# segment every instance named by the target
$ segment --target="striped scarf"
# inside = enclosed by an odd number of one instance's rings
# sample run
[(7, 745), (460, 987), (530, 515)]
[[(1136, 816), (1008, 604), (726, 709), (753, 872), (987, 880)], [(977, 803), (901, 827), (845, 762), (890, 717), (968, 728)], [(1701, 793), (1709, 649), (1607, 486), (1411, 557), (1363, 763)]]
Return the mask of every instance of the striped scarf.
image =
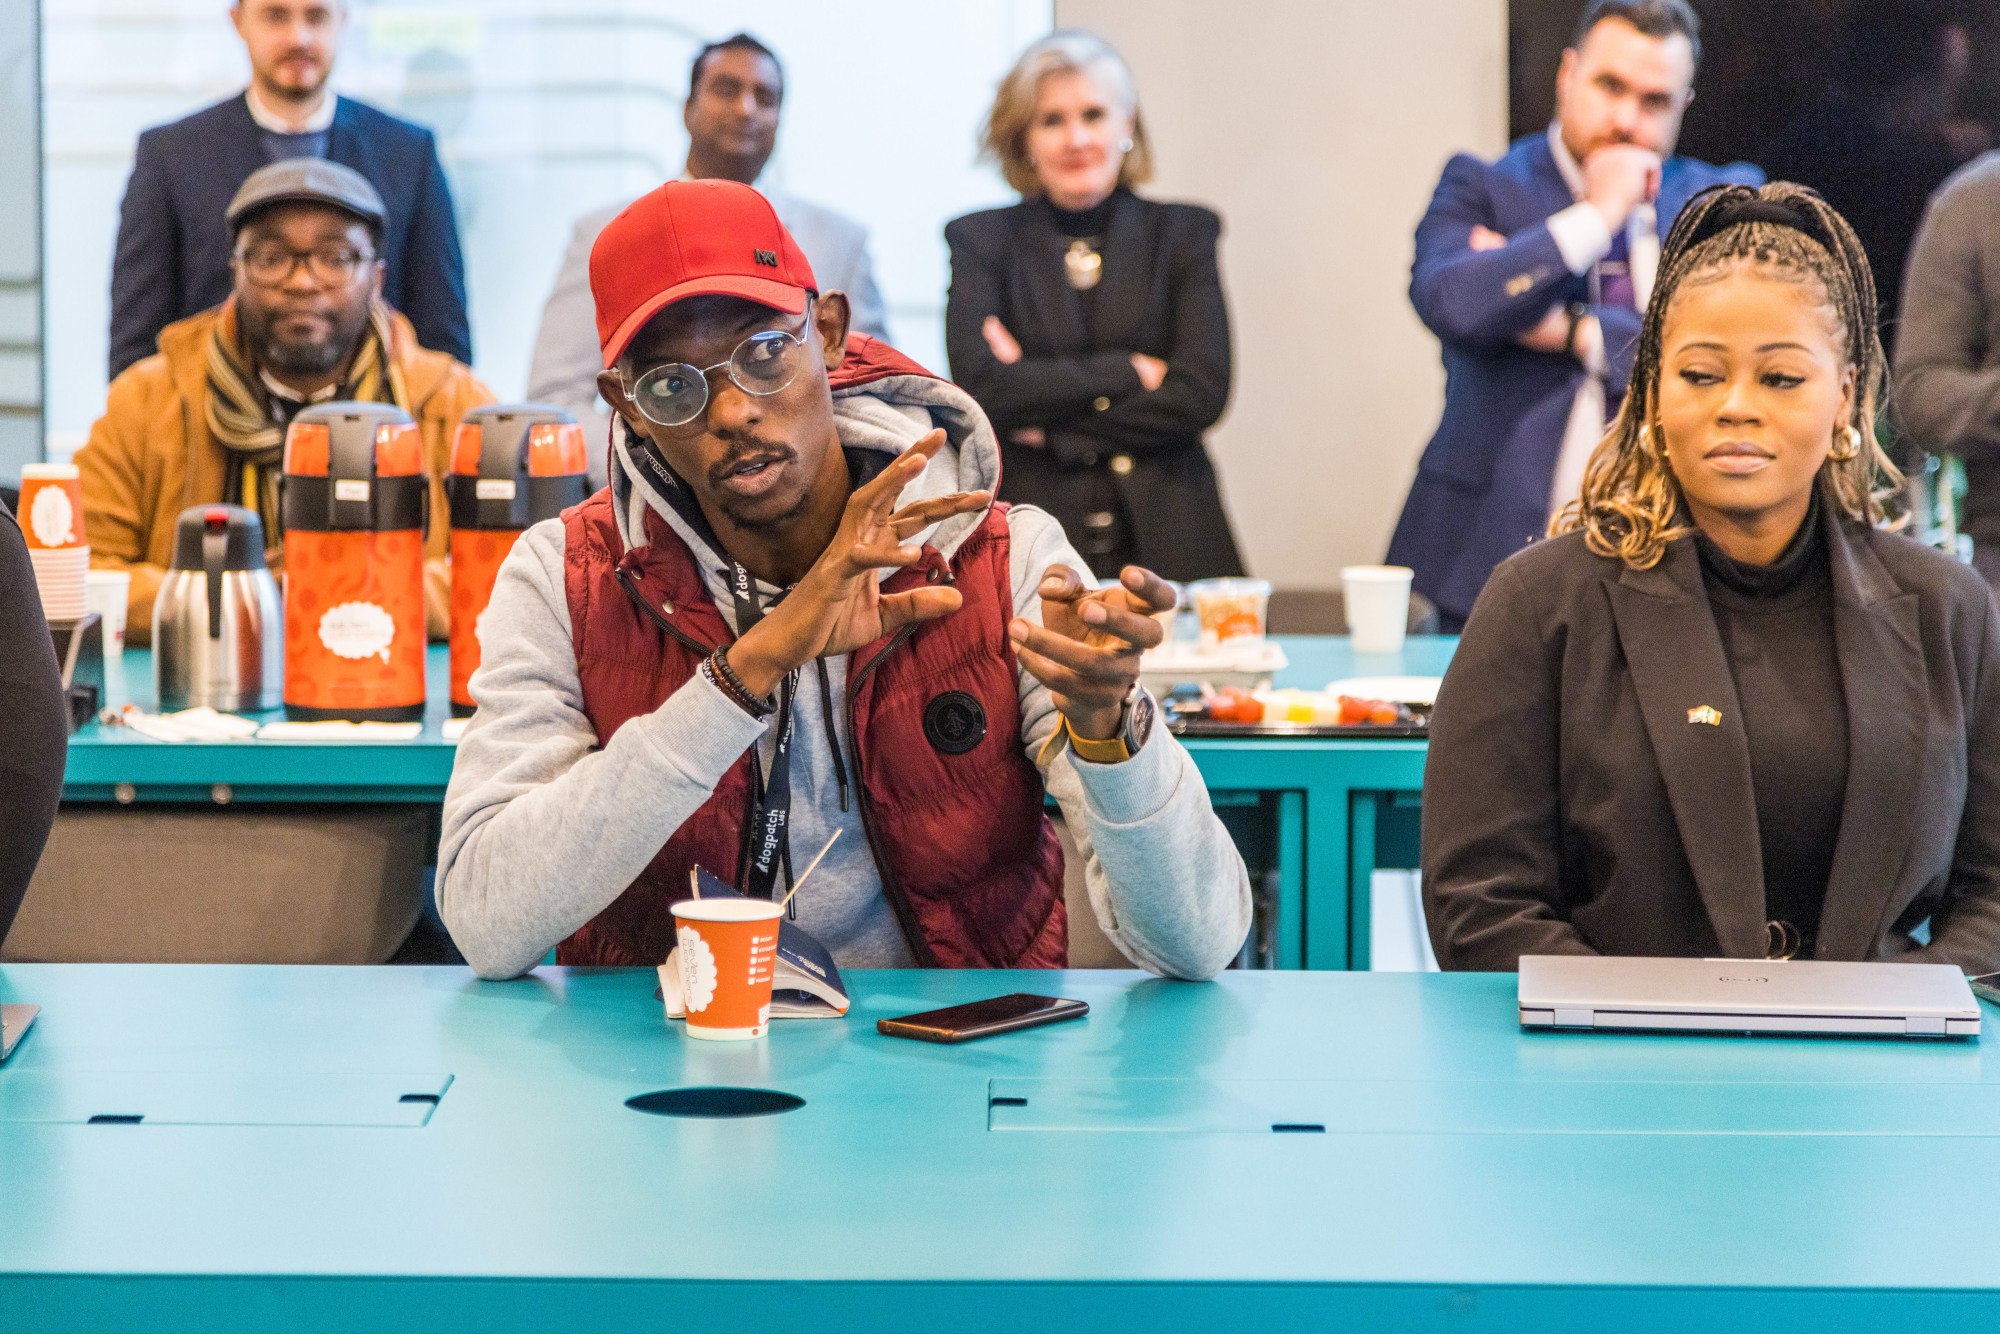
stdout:
[[(223, 500), (253, 508), (262, 520), (268, 541), (275, 544), (283, 533), (278, 491), (285, 429), (292, 414), (276, 403), (264, 383), (253, 354), (242, 346), (233, 297), (218, 320), (206, 354), (207, 395), (206, 418), (212, 438), (229, 453)], [(408, 410), (408, 392), (399, 369), (389, 357), (391, 329), (387, 305), (373, 300), (360, 342), (334, 396), (335, 400), (389, 402)]]

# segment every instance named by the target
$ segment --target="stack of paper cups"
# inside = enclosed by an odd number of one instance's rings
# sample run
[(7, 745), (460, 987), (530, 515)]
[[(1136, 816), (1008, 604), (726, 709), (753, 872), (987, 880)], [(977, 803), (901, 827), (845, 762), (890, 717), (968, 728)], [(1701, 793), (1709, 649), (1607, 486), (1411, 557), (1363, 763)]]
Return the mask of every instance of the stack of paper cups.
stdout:
[(19, 515), (46, 619), (52, 622), (77, 620), (87, 612), (86, 586), (91, 552), (84, 535), (80, 474), (73, 464), (36, 463), (23, 468)]

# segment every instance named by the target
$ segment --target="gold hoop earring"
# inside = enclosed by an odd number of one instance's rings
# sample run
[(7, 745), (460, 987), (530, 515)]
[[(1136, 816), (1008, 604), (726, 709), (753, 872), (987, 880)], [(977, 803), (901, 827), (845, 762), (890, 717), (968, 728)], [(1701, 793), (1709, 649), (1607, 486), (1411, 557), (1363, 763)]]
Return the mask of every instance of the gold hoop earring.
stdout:
[[(1862, 438), (1858, 428), (1850, 424), (1834, 437), (1836, 442), (1829, 452), (1828, 458), (1835, 463), (1847, 463), (1859, 458), (1862, 450)], [(1845, 450), (1839, 443), (1844, 440)]]

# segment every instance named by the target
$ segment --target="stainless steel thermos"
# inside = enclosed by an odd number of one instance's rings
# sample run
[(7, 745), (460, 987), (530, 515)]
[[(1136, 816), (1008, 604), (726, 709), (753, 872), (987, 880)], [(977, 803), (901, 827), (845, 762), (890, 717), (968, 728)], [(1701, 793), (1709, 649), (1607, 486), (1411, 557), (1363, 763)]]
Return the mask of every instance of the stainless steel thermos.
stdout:
[(152, 629), (153, 658), (159, 707), (166, 711), (206, 705), (219, 711), (240, 712), (274, 709), (281, 705), (284, 653), (282, 600), (275, 580), (265, 561), (263, 525), (255, 512), (238, 506), (215, 504), (189, 507), (177, 519), (172, 562), (154, 602)]

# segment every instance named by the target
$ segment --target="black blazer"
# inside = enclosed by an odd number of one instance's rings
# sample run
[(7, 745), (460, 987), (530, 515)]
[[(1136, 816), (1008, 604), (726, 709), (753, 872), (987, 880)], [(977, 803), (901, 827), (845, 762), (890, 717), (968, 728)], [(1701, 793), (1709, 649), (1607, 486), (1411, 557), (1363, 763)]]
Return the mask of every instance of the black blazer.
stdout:
[(25, 542), (11, 512), (0, 503), (0, 792), (6, 793), (0, 818), (0, 942), (5, 938), (37, 864), (55, 816), (63, 782), (68, 731), (67, 712), (49, 630), (42, 611)]
[[(140, 136), (123, 203), (113, 260), (109, 370), (112, 377), (156, 350), (157, 335), (166, 325), (221, 303), (230, 293), (232, 240), (223, 216), (241, 182), (267, 161), (260, 128), (251, 117), (245, 96), (241, 94)], [(328, 135), (327, 158), (355, 169), (378, 189), (388, 215), (380, 253), (386, 264), (383, 297), (411, 320), (422, 345), (471, 364), (464, 271), (453, 206), (431, 131), (341, 96)]]
[[(944, 228), (953, 266), (945, 318), (951, 376), (981, 404), (1003, 442), (1002, 498), (1039, 505), (1076, 532), (1084, 507), (1071, 475), (1080, 468), (1107, 468), (1130, 515), (1140, 561), (1168, 578), (1181, 580), (1240, 573), (1242, 568), (1201, 435), (1223, 412), (1230, 387), (1230, 339), (1217, 259), (1220, 219), (1206, 207), (1148, 202), (1120, 189), (1107, 226), (1102, 273), (1086, 323), (1083, 303), (1065, 279), (1063, 256), (1068, 244), (1043, 206), (1029, 202), (959, 217)], [(1025, 351), (1022, 361), (1006, 366), (993, 357), (980, 331), (984, 318), (996, 314)], [(1170, 367), (1160, 389), (1145, 393), (1129, 358), (1133, 351), (1159, 357)], [(1008, 444), (1011, 430), (1040, 426), (1048, 437), (1046, 450)]]
[[(1760, 845), (1745, 732), (1691, 536), (1673, 541), (1660, 565), (1643, 572), (1592, 554), (1574, 532), (1528, 549), (1504, 562), (1479, 598), (1437, 700), (1424, 784), (1422, 863), (1425, 909), (1437, 958), (1445, 969), (1513, 970), (1524, 953), (1760, 958), (1766, 950)], [(1849, 779), (1816, 951), (1819, 959), (1949, 962), (1974, 973), (2000, 969), (2000, 610), (1975, 571), (1903, 537), (1854, 525), (1825, 505), (1836, 642), (1850, 728)], [(1704, 704), (1721, 711), (1719, 727), (1688, 720)], [(1931, 943), (1921, 946), (1910, 933), (1928, 921)]]

